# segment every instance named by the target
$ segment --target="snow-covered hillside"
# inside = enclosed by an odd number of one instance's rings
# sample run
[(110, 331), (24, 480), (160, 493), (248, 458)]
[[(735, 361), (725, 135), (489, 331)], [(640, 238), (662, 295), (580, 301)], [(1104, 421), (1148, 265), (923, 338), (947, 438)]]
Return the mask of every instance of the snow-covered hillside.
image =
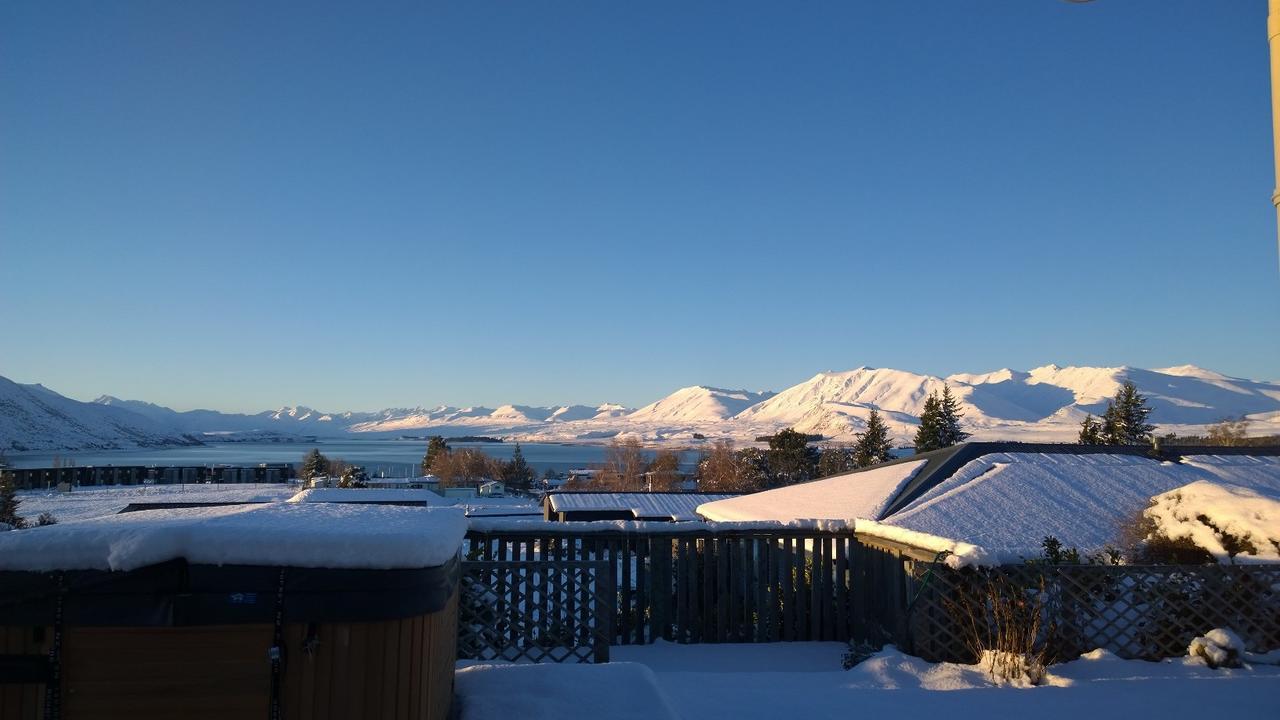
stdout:
[(774, 396), (772, 392), (754, 392), (742, 390), (729, 390), (705, 386), (693, 386), (680, 389), (671, 394), (632, 413), (627, 418), (637, 423), (699, 424), (719, 422), (735, 416)]
[(67, 448), (84, 448), (105, 449), (198, 444), (175, 429), (124, 408), (69, 399), (38, 384), (20, 385), (0, 376), (0, 451), (17, 452), (28, 450), (57, 450)]
[[(898, 442), (910, 441), (927, 395), (949, 387), (964, 411), (964, 424), (976, 439), (1073, 440), (1086, 413), (1099, 414), (1123, 382), (1132, 380), (1149, 399), (1160, 432), (1203, 433), (1205, 425), (1230, 417), (1247, 416), (1252, 434), (1280, 434), (1280, 384), (1231, 377), (1191, 365), (1151, 370), (1127, 367), (1061, 367), (1050, 364), (1027, 371), (1008, 369), (937, 377), (884, 367), (822, 373), (778, 393), (689, 386), (636, 410), (615, 404), (540, 406), (508, 404), (495, 408), (442, 406), (389, 408), (372, 412), (325, 412), (301, 405), (253, 414), (233, 414), (204, 410), (180, 412), (149, 403), (104, 396), (91, 403), (76, 402), (38, 386), (22, 386), (6, 381), (0, 400), (0, 447), (42, 449), (115, 447), (186, 441), (181, 436), (271, 433), (292, 435), (385, 437), (408, 434), (497, 435), (532, 441), (563, 442), (603, 441), (625, 432), (651, 442), (730, 438), (745, 442), (785, 427), (846, 441), (862, 430), (873, 408), (882, 414)], [(44, 410), (33, 399), (44, 398)]]

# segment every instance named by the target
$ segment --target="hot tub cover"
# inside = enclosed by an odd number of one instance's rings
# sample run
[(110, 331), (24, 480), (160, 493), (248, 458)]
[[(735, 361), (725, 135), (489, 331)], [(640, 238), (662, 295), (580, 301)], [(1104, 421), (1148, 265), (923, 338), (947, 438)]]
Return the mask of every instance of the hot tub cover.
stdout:
[(71, 625), (104, 626), (173, 626), (272, 623), (278, 601), (288, 622), (367, 622), (391, 620), (433, 613), (446, 606), (458, 586), (461, 566), (456, 556), (442, 566), (410, 569), (340, 569), (227, 565), (192, 565), (183, 560), (173, 560), (128, 571), (79, 570), (50, 572), (0, 571), (0, 615), (8, 625), (48, 625), (55, 622), (55, 609), (61, 601), (64, 622)]
[(468, 525), (463, 512), (452, 508), (421, 508), (360, 504), (272, 503), (268, 504), (139, 511), (0, 534), (0, 571), (31, 571), (40, 572), (82, 570), (127, 571), (180, 559), (192, 565), (232, 565), (343, 569), (412, 569), (444, 566), (457, 556)]

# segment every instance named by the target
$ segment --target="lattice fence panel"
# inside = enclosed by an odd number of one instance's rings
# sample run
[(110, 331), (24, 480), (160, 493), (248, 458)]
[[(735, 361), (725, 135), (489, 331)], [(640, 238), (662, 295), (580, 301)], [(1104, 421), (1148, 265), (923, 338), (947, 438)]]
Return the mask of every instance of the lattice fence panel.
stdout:
[(1235, 629), (1251, 651), (1262, 652), (1280, 647), (1280, 565), (1196, 566), (1011, 565), (977, 571), (954, 571), (921, 563), (914, 568), (919, 592), (908, 607), (908, 642), (916, 654), (931, 660), (973, 661), (953, 600), (995, 576), (1033, 595), (1044, 581), (1046, 621), (1052, 621), (1054, 632), (1051, 641), (1058, 659), (1066, 659), (1095, 648), (1103, 648), (1125, 658), (1157, 659), (1184, 655), (1191, 639), (1217, 626)]
[(458, 657), (462, 659), (546, 662), (607, 662), (614, 624), (615, 590), (611, 566), (602, 562), (546, 560), (463, 561), (459, 612)]

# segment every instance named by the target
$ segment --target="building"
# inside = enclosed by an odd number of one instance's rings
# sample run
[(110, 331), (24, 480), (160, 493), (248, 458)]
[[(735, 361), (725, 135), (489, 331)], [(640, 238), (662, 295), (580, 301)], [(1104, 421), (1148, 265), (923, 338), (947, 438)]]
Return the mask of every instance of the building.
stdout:
[(729, 494), (670, 492), (649, 493), (641, 492), (584, 492), (560, 491), (547, 494), (543, 499), (543, 517), (547, 520), (566, 522), (602, 520), (651, 521), (673, 522), (698, 520), (697, 508), (702, 505), (735, 497)]
[(293, 475), (292, 465), (285, 463), (264, 463), (255, 466), (86, 466), (31, 468), (0, 468), (0, 475), (13, 481), (17, 489), (53, 489), (64, 483), (72, 487), (83, 487), (123, 485), (199, 483), (286, 483)]
[(505, 497), (505, 487), (504, 483), (494, 480), (490, 480), (479, 485), (478, 490), (479, 497), (500, 498)]
[(439, 478), (433, 475), (426, 476), (397, 478), (373, 477), (366, 480), (366, 486), (370, 488), (399, 489), (425, 489), (436, 490), (439, 486)]

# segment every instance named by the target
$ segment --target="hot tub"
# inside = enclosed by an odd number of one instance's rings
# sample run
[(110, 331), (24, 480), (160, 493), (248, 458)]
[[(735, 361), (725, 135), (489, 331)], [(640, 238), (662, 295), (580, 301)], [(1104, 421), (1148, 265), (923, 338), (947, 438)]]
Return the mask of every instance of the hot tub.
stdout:
[(450, 709), (456, 642), (458, 556), (466, 521), (457, 511), (394, 507), (275, 504), (147, 511), (0, 534), (0, 718), (69, 718), (447, 718)]

